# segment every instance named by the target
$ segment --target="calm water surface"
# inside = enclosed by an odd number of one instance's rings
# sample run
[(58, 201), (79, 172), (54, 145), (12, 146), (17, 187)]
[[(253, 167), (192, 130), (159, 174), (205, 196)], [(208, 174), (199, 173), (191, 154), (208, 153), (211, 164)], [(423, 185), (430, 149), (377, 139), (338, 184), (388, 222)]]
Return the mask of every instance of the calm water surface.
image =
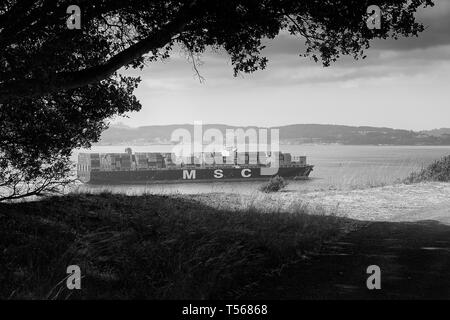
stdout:
[[(307, 155), (309, 163), (315, 166), (314, 170), (311, 174), (311, 179), (306, 181), (291, 181), (287, 189), (291, 191), (311, 191), (333, 189), (347, 189), (360, 188), (390, 184), (404, 178), (411, 172), (429, 164), (433, 161), (446, 155), (450, 155), (450, 147), (418, 146), (353, 146), (331, 145), (282, 145), (279, 149), (283, 152), (288, 152), (294, 155)], [(144, 192), (159, 193), (202, 193), (215, 192), (254, 193), (263, 182), (216, 182), (214, 183), (203, 183), (165, 184), (128, 186), (82, 186), (81, 190), (87, 189), (96, 191), (109, 190), (131, 194), (140, 194)], [(173, 147), (169, 145), (136, 146), (132, 147), (134, 151), (143, 152), (170, 152)], [(125, 146), (95, 146), (88, 152), (124, 152)], [(72, 158), (76, 160), (77, 152), (75, 152)]]

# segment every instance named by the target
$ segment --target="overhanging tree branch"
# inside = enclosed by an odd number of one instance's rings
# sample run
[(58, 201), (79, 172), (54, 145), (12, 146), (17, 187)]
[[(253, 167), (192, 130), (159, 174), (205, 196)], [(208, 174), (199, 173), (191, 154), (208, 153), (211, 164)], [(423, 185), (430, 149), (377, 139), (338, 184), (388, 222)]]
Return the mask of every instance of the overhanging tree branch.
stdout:
[(191, 20), (191, 11), (196, 2), (195, 0), (181, 10), (177, 17), (146, 38), (132, 45), (126, 49), (112, 57), (104, 64), (72, 72), (62, 72), (44, 79), (36, 78), (8, 81), (0, 85), (0, 104), (14, 97), (30, 97), (43, 95), (61, 90), (67, 90), (80, 87), (100, 81), (110, 76), (122, 67), (127, 65), (149, 52), (153, 50), (162, 48), (172, 41), (173, 37), (182, 32), (187, 23)]

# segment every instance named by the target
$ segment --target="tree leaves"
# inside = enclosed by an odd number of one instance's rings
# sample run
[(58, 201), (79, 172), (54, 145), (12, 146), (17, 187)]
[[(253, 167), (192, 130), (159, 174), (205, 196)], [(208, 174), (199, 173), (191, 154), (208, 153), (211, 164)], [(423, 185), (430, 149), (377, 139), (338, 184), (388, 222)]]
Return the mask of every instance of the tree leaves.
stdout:
[[(431, 0), (364, 0), (194, 0), (187, 1), (165, 0), (160, 1), (142, 0), (125, 1), (119, 0), (4, 0), (0, 5), (0, 154), (4, 171), (12, 168), (24, 174), (23, 179), (33, 179), (44, 173), (44, 167), (64, 171), (66, 161), (74, 148), (87, 147), (99, 138), (108, 118), (140, 109), (140, 105), (133, 93), (139, 82), (138, 78), (124, 77), (116, 73), (121, 68), (143, 68), (145, 64), (170, 57), (172, 48), (177, 44), (187, 49), (192, 57), (198, 57), (209, 47), (223, 49), (229, 54), (235, 76), (265, 68), (269, 60), (262, 55), (262, 40), (273, 39), (282, 29), (305, 39), (306, 50), (299, 53), (327, 66), (344, 55), (362, 58), (372, 39), (405, 36), (416, 36), (425, 28), (415, 20), (414, 14), (419, 6), (433, 5)], [(378, 5), (382, 10), (383, 27), (379, 30), (369, 30), (366, 25), (366, 10), (369, 5)], [(81, 30), (68, 30), (66, 23), (68, 5), (78, 5), (81, 9)]]

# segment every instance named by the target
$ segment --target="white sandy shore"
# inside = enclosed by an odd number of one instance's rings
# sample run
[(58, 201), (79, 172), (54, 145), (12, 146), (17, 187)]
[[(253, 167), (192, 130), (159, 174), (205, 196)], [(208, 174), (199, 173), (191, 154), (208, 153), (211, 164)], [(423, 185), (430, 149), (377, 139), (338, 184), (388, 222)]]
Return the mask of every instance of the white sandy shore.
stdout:
[(334, 191), (310, 193), (303, 196), (306, 201), (311, 204), (319, 204), (328, 208), (337, 208), (338, 214), (357, 219), (384, 221), (403, 221), (436, 220), (450, 224), (450, 183), (434, 183), (423, 183), (407, 185), (403, 184), (360, 190), (346, 191)]
[(251, 195), (225, 194), (208, 194), (192, 196), (193, 198), (212, 206), (227, 209), (244, 209), (252, 207), (262, 210), (292, 211), (301, 206), (307, 206), (311, 208), (318, 208), (319, 212), (324, 208), (326, 213), (332, 213), (354, 219), (376, 221), (406, 221), (435, 220), (450, 224), (450, 183), (440, 183), (434, 182), (407, 185), (403, 184), (349, 191), (339, 190), (302, 193), (298, 192), (285, 192), (270, 194), (269, 195), (258, 192)]

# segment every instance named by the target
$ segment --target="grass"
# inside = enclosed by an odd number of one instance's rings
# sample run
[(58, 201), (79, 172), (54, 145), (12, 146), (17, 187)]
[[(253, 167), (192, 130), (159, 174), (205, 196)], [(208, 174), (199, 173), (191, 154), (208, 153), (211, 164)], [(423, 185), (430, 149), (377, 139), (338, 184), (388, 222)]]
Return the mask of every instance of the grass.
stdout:
[(421, 170), (412, 173), (406, 178), (404, 182), (407, 183), (432, 182), (430, 181), (449, 182), (450, 180), (450, 156), (446, 156), (441, 159), (434, 162)]
[[(299, 205), (296, 209), (262, 211), (251, 205), (244, 209), (234, 210), (214, 208), (191, 199), (187, 196), (157, 196), (153, 195), (131, 196), (104, 193), (96, 195), (78, 194), (49, 198), (34, 202), (0, 204), (0, 299), (227, 299), (236, 299), (242, 296), (252, 296), (252, 291), (272, 275), (290, 264), (303, 259), (310, 253), (318, 250), (323, 242), (332, 240), (344, 234), (355, 222), (348, 219), (340, 218)], [(66, 267), (72, 264), (80, 265), (83, 277), (81, 291), (68, 291), (65, 285)]]

